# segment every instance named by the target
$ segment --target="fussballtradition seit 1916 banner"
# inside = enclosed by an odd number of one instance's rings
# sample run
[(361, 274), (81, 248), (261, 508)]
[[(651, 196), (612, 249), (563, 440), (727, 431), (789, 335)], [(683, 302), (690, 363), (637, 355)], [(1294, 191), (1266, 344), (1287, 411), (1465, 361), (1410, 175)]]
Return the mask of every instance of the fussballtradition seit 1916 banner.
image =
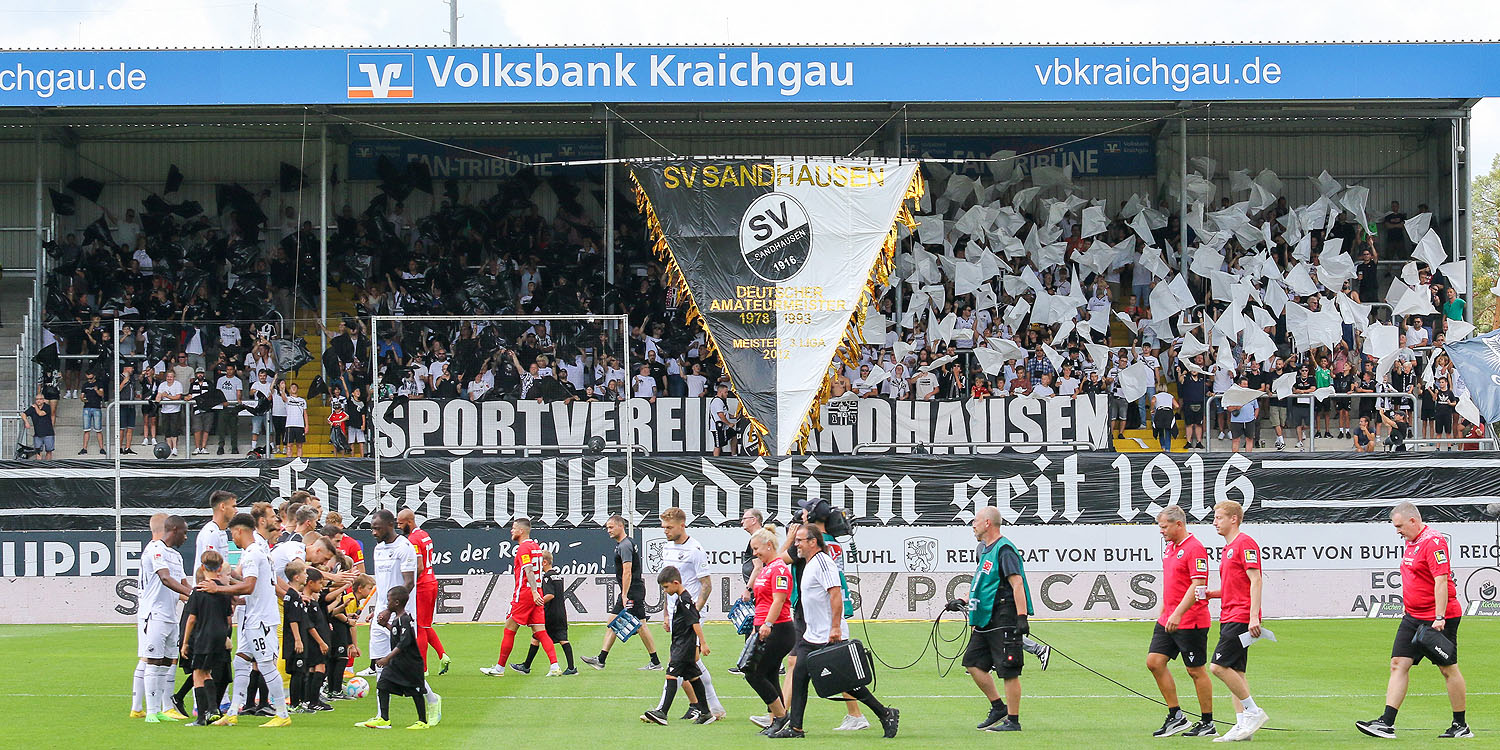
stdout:
[(697, 319), (705, 326), (710, 347), (717, 351), (763, 452), (785, 455), (802, 446), (829, 391), (834, 357), (851, 357), (861, 342), (863, 319), (877, 286), (886, 282), (892, 269), (898, 222), (912, 223), (908, 201), (921, 197), (923, 185), (915, 160), (789, 158), (686, 160), (631, 165), (638, 204), (650, 227), (654, 251), (667, 263), (669, 279), (686, 293), (689, 321)]

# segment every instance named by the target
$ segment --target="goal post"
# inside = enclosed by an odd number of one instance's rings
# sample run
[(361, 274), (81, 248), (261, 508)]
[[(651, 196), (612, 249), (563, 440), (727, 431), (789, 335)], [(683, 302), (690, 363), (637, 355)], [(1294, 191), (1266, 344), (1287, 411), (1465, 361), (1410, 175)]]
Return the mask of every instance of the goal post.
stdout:
[[(550, 327), (570, 327), (573, 331), (598, 326), (609, 335), (610, 344), (618, 342), (621, 365), (625, 374), (624, 397), (628, 401), (630, 395), (629, 386), (632, 370), (630, 343), (630, 323), (628, 315), (582, 314), (480, 315), (378, 315), (369, 317), (369, 370), (372, 381), (370, 436), (374, 465), (374, 485), (377, 497), (383, 494), (380, 437), (374, 417), (382, 398), (381, 351), (382, 332), (401, 332), (413, 325), (421, 326), (423, 339), (429, 330), (450, 333), (450, 346), (465, 325), (495, 326), (501, 333), (520, 331), (520, 335), (538, 324), (546, 324)], [(635, 522), (635, 503), (634, 458), (637, 448), (633, 439), (631, 409), (621, 408), (616, 410), (618, 440), (605, 446), (624, 453), (625, 471), (621, 487), (624, 500), (623, 515)], [(534, 446), (518, 445), (507, 450), (532, 452), (583, 448), (587, 446)], [(463, 450), (462, 446), (442, 446), (428, 451)], [(595, 352), (596, 363), (603, 352)]]

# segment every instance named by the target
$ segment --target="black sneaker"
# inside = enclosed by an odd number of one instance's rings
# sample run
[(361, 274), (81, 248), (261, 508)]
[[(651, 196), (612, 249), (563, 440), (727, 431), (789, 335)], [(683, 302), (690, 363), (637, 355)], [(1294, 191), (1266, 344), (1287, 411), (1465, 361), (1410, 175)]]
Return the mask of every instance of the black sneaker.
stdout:
[(515, 663), (510, 665), (510, 668), (515, 671), (522, 674), (529, 674), (531, 670), (530, 666), (520, 663)]
[(891, 707), (887, 707), (886, 714), (880, 718), (880, 722), (884, 730), (884, 738), (896, 738), (899, 726), (899, 717), (900, 713), (898, 709)]
[(561, 673), (564, 676), (572, 676), (578, 674), (578, 670), (573, 667), (569, 667)]
[(776, 739), (799, 738), (805, 738), (805, 732), (799, 729), (793, 728), (789, 726), (785, 726), (774, 733), (767, 735), (769, 738)]
[(334, 707), (327, 703), (322, 701), (311, 701), (306, 705), (314, 712), (320, 712), (333, 711)]
[(700, 713), (696, 707), (689, 707), (685, 714), (679, 719), (683, 721), (695, 721)]
[(760, 734), (768, 737), (782, 730), (786, 725), (789, 717), (785, 715), (779, 718), (773, 718), (772, 723), (758, 734)]
[(269, 703), (262, 703), (255, 709), (254, 714), (258, 716), (267, 717), (272, 717), (276, 716), (276, 710)]
[(1356, 721), (1356, 726), (1359, 731), (1369, 736), (1387, 739), (1395, 739), (1395, 728), (1381, 717), (1367, 721)]
[(662, 711), (655, 709), (644, 712), (640, 717), (641, 721), (646, 722), (653, 723), (664, 726), (668, 724), (667, 716)]
[(743, 676), (743, 671), (736, 666), (732, 666), (727, 670), (730, 674), (738, 676)]
[(1038, 642), (1038, 649), (1035, 654), (1040, 670), (1045, 671), (1048, 667), (1050, 659), (1050, 654), (1052, 649), (1050, 645)]
[(975, 727), (979, 730), (984, 730), (1007, 717), (1007, 710), (1003, 705), (999, 707), (992, 706), (985, 720)]
[(1174, 712), (1167, 716), (1161, 728), (1152, 733), (1152, 737), (1161, 738), (1169, 737), (1188, 730), (1192, 725), (1186, 715), (1180, 712)]
[(603, 670), (606, 664), (595, 657), (585, 656), (580, 658), (585, 664), (597, 670)]
[(185, 696), (181, 697), (174, 694), (171, 698), (172, 705), (178, 713), (188, 716), (193, 715), (186, 709), (185, 700)]
[(986, 728), (986, 731), (997, 732), (1013, 732), (1022, 730), (1020, 724), (1007, 717), (1003, 720), (992, 725)]
[(718, 718), (711, 712), (698, 711), (692, 723), (700, 725), (714, 723)]
[(1212, 737), (1217, 736), (1217, 731), (1215, 726), (1212, 721), (1199, 720), (1189, 729), (1182, 735), (1186, 737)]
[(1439, 738), (1472, 738), (1476, 735), (1470, 729), (1466, 723), (1459, 723), (1455, 722), (1443, 733), (1439, 735)]

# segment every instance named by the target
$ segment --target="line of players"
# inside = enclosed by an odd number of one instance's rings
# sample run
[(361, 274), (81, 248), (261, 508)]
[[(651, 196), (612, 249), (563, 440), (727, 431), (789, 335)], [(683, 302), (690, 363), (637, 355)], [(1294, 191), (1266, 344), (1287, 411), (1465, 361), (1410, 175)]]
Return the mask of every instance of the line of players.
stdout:
[[(388, 695), (412, 695), (417, 702), (419, 721), (409, 728), (422, 729), (441, 720), (441, 699), (425, 681), (427, 646), (436, 647), (444, 673), (451, 663), (432, 627), (438, 584), (431, 567), (432, 542), (408, 510), (398, 518), (385, 510), (374, 514), (374, 576), (365, 575), (362, 547), (343, 533), (341, 518), (334, 512), (318, 532), (322, 504), (307, 492), (298, 492), (277, 512), (267, 503), (254, 503), (249, 513), (237, 513), (235, 494), (219, 490), (209, 497), (213, 515), (197, 536), (193, 577), (190, 581), (177, 548), (186, 541), (187, 527), (182, 517), (159, 514), (151, 519), (152, 540), (142, 551), (138, 616), (138, 660), (133, 682), (131, 716), (152, 723), (187, 721), (186, 693), (193, 692), (197, 718), (191, 725), (236, 725), (240, 714), (272, 715), (266, 727), (288, 726), (291, 712), (331, 711), (330, 700), (343, 698), (344, 668), (361, 654), (354, 635), (364, 613), (375, 616), (369, 640), (370, 667), (360, 674), (377, 677), (381, 713), (358, 726), (388, 728)], [(188, 678), (174, 695), (172, 671), (179, 657)], [(230, 538), (241, 551), (238, 566), (227, 566)], [(225, 690), (232, 683), (235, 689), (227, 711), (219, 716)]]

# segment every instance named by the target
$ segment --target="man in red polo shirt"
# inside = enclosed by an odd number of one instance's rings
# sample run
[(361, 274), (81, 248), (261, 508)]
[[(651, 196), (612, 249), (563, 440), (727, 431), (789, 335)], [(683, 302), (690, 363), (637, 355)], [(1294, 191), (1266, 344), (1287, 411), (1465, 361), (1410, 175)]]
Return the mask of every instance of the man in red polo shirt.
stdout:
[(434, 629), (435, 609), (439, 586), (432, 567), (434, 544), (432, 538), (418, 526), (414, 511), (402, 508), (397, 517), (397, 525), (416, 548), (418, 567), (415, 581), (417, 645), (421, 653), (425, 672), (427, 665), (427, 654), (429, 643), (436, 651), (440, 660), (440, 675), (447, 672), (452, 663)]
[(1211, 671), (1230, 691), (1237, 717), (1236, 723), (1225, 735), (1215, 738), (1214, 742), (1247, 741), (1268, 721), (1268, 715), (1251, 697), (1246, 676), (1248, 651), (1240, 636), (1247, 634), (1252, 638), (1261, 636), (1261, 614), (1262, 584), (1260, 547), (1250, 536), (1240, 531), (1244, 512), (1242, 504), (1226, 500), (1214, 506), (1214, 527), (1226, 542), (1221, 556), (1220, 589), (1207, 591), (1208, 598), (1221, 598), (1219, 639), (1212, 658)]
[[(1163, 554), (1163, 592), (1161, 613), (1154, 627), (1146, 664), (1155, 679), (1168, 709), (1167, 717), (1162, 727), (1153, 733), (1153, 737), (1166, 737), (1185, 732), (1185, 736), (1216, 736), (1212, 713), (1213, 687), (1205, 668), (1208, 658), (1207, 640), (1211, 619), (1206, 599), (1209, 565), (1206, 549), (1186, 528), (1186, 515), (1179, 506), (1170, 505), (1157, 516), (1157, 524), (1166, 544)], [(1194, 686), (1201, 714), (1200, 720), (1194, 724), (1180, 708), (1174, 679), (1168, 668), (1169, 661), (1180, 655)]]
[[(1451, 574), (1448, 541), (1433, 528), (1423, 523), (1419, 509), (1409, 501), (1394, 506), (1390, 516), (1393, 526), (1406, 543), (1401, 565), (1402, 595), (1405, 610), (1393, 647), (1384, 715), (1374, 720), (1356, 722), (1357, 729), (1370, 736), (1394, 739), (1397, 712), (1406, 694), (1411, 666), (1429, 657), (1442, 674), (1452, 710), (1452, 724), (1439, 738), (1469, 738), (1475, 735), (1467, 726), (1465, 713), (1466, 683), (1457, 663), (1457, 635), (1462, 611)], [(1452, 647), (1445, 656), (1413, 643), (1419, 631), (1425, 628), (1434, 631), (1448, 642), (1443, 648)]]

